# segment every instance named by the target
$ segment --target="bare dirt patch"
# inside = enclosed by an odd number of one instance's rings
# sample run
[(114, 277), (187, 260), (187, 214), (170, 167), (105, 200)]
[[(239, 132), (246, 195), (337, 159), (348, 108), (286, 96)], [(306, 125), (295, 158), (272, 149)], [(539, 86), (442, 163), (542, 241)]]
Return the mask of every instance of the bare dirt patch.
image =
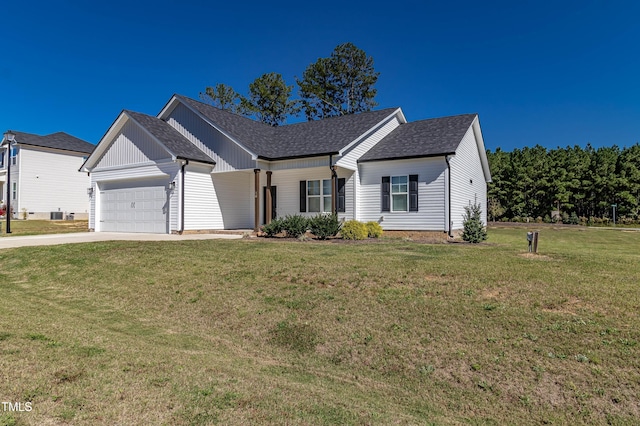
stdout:
[(550, 261), (555, 260), (549, 256), (535, 253), (531, 253), (527, 252), (526, 253), (522, 253), (518, 256), (528, 259), (544, 261)]

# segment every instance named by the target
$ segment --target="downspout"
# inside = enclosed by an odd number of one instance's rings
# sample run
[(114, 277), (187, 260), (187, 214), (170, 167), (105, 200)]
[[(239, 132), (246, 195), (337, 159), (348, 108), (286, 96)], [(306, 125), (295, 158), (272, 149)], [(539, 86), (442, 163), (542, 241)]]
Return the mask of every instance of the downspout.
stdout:
[(184, 227), (185, 205), (185, 168), (188, 163), (188, 160), (186, 160), (182, 163), (181, 170), (181, 183), (180, 206), (180, 230), (179, 232), (181, 235), (184, 231)]
[(447, 213), (448, 211), (447, 225), (448, 231), (448, 235), (451, 239), (453, 236), (452, 232), (451, 213), (451, 173), (450, 156), (446, 154), (445, 159), (447, 164), (448, 174), (448, 181), (447, 179), (448, 186), (447, 191), (448, 193), (447, 198), (448, 208)]

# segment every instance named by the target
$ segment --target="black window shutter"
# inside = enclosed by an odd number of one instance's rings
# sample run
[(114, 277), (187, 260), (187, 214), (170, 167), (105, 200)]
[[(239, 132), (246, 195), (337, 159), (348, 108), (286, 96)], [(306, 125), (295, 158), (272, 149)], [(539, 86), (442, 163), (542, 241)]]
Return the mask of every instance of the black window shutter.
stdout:
[(409, 211), (416, 212), (418, 211), (418, 175), (409, 175)]
[(381, 193), (381, 211), (386, 212), (390, 211), (390, 176), (382, 176)]
[(306, 212), (307, 208), (306, 204), (307, 192), (307, 183), (305, 180), (301, 180), (303, 181), (300, 181), (300, 212)]
[(337, 211), (340, 212), (345, 212), (346, 210), (345, 193), (345, 185), (346, 179), (344, 178), (338, 178), (337, 183), (338, 187), (337, 196), (338, 196), (337, 201)]

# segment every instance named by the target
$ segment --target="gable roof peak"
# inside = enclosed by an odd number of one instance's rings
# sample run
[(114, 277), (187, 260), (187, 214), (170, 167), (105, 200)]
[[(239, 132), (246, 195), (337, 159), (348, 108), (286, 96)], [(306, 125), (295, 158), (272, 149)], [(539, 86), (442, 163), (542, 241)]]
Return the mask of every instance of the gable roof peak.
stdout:
[[(172, 100), (175, 99), (199, 115), (212, 126), (227, 136), (257, 159), (276, 160), (291, 158), (318, 156), (336, 154), (395, 113), (401, 115), (400, 121), (405, 122), (400, 108), (390, 108), (327, 118), (320, 120), (300, 122), (274, 127), (241, 115), (215, 107), (179, 94), (174, 94)], [(171, 100), (158, 116), (167, 116)]]

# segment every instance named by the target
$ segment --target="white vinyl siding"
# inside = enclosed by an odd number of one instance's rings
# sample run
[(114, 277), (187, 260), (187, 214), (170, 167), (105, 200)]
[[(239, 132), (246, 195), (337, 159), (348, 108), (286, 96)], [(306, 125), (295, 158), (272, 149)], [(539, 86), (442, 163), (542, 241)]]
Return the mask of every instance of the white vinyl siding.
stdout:
[(470, 127), (457, 149), (455, 156), (451, 158), (450, 162), (451, 166), (451, 220), (453, 223), (452, 229), (463, 229), (463, 223), (464, 207), (472, 204), (475, 202), (480, 203), (482, 208), (482, 222), (486, 224), (486, 215), (487, 207), (486, 205), (487, 189), (485, 178), (483, 171), (473, 126)]
[(178, 104), (170, 114), (166, 121), (185, 137), (213, 159), (216, 163), (216, 172), (222, 172), (255, 168), (255, 162), (247, 151), (231, 140), (187, 107), (182, 104)]
[(12, 184), (17, 183), (18, 199), (19, 203), (13, 207), (16, 215), (21, 214), (24, 208), (28, 212), (46, 214), (59, 211), (64, 213), (63, 217), (70, 213), (81, 214), (87, 214), (89, 210), (89, 196), (87, 192), (90, 180), (86, 173), (78, 171), (84, 161), (83, 154), (42, 148), (22, 146), (20, 150), (20, 168), (14, 173), (14, 168), (12, 164)]
[(216, 196), (218, 201), (224, 229), (253, 229), (254, 225), (254, 218), (253, 214), (254, 208), (254, 172), (239, 171), (241, 172), (213, 173), (211, 175)]
[(329, 156), (319, 156), (321, 157), (299, 158), (301, 159), (284, 160), (268, 162), (261, 161), (258, 168), (274, 171), (318, 167), (324, 167), (328, 168), (330, 165), (330, 160)]
[(253, 209), (254, 199), (253, 195), (254, 173), (244, 171), (221, 173), (211, 173), (209, 167), (187, 166), (185, 175), (184, 230), (199, 230), (252, 229), (254, 220)]
[[(331, 179), (331, 171), (328, 166), (323, 167), (274, 171), (272, 175), (272, 185), (277, 187), (277, 214), (279, 218), (288, 215), (300, 214), (311, 218), (319, 213), (309, 211), (307, 207), (307, 212), (300, 213), (300, 181), (307, 181)], [(353, 182), (353, 171), (345, 169), (337, 168), (338, 178), (345, 178), (345, 212), (340, 212), (337, 217), (347, 219), (354, 219)], [(261, 198), (260, 209), (260, 218), (263, 218), (262, 205), (262, 200)], [(264, 176), (261, 176), (261, 185), (265, 184), (266, 180)], [(262, 197), (262, 191), (259, 196)]]
[(124, 125), (114, 140), (100, 159), (97, 164), (95, 170), (103, 168), (117, 167), (125, 165), (140, 164), (150, 163), (159, 160), (171, 158), (170, 154), (158, 143), (142, 128), (137, 124), (129, 120)]
[(354, 171), (357, 167), (357, 160), (369, 150), (400, 125), (400, 124), (396, 115), (395, 115), (379, 128), (365, 138), (361, 142), (356, 144), (352, 147), (340, 158), (336, 164), (341, 167), (344, 167)]
[(205, 167), (187, 166), (185, 172), (184, 217), (184, 230), (220, 230), (224, 228), (220, 206), (210, 169)]
[[(358, 219), (363, 222), (372, 221), (379, 221), (382, 217), (381, 226), (386, 230), (422, 230), (445, 231), (445, 180), (446, 164), (443, 157), (418, 159), (367, 162), (359, 164), (359, 192), (356, 196), (359, 210)], [(407, 176), (411, 174), (418, 174), (418, 212), (381, 212), (381, 182), (383, 176)]]

